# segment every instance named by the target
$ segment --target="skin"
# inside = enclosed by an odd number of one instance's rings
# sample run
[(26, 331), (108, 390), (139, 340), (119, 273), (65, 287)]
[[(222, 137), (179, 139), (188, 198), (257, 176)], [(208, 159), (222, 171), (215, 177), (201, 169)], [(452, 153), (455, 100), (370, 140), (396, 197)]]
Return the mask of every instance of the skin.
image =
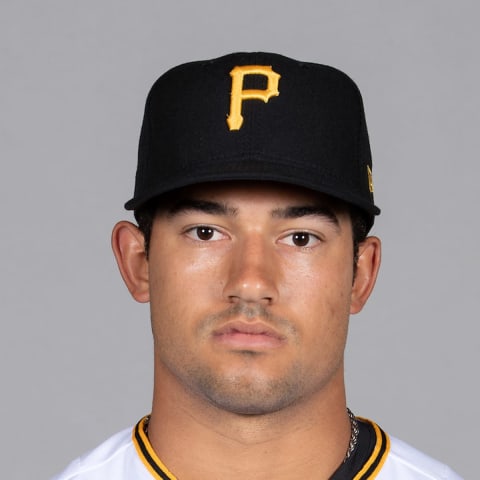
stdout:
[(174, 195), (154, 219), (148, 260), (143, 248), (143, 236), (132, 223), (121, 222), (114, 227), (112, 243), (121, 273), (132, 296), (139, 302), (150, 302), (154, 349), (155, 374), (154, 395), (149, 437), (157, 454), (177, 477), (186, 480), (200, 477), (266, 479), (329, 478), (343, 460), (351, 434), (346, 411), (343, 363), (349, 316), (361, 310), (373, 289), (380, 262), (380, 240), (370, 236), (360, 246), (357, 271), (354, 279), (352, 232), (348, 212), (329, 198), (305, 189), (272, 183), (225, 182), (188, 188)]

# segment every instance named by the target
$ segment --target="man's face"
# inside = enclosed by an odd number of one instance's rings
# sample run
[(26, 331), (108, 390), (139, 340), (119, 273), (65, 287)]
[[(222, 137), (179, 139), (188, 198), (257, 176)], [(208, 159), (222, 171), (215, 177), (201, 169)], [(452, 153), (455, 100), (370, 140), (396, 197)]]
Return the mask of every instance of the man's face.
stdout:
[(304, 189), (272, 183), (227, 182), (222, 184), (205, 184), (183, 190), (164, 206), (154, 220), (148, 262), (149, 295), (155, 347), (155, 370), (198, 398), (228, 411), (244, 414), (257, 414), (277, 411), (314, 394), (343, 388), (343, 356), (354, 289), (352, 232), (348, 212), (326, 197)]

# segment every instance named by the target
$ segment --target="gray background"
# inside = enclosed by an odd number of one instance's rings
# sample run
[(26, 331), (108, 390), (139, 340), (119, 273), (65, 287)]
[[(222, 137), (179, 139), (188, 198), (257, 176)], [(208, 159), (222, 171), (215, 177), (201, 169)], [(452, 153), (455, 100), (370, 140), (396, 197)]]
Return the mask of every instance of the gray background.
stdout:
[(474, 1), (403, 0), (301, 1), (296, 2), (203, 0), (198, 2), (100, 0), (2, 0), (0, 7), (0, 111), (1, 159), (0, 196), (2, 212), (1, 244), (0, 363), (2, 384), (0, 453), (3, 479), (47, 479), (74, 457), (150, 411), (152, 362), (148, 307), (132, 301), (117, 272), (109, 244), (111, 227), (118, 219), (131, 218), (121, 207), (132, 194), (138, 136), (146, 93), (154, 79), (166, 69), (181, 62), (217, 56), (235, 50), (271, 50), (305, 60), (331, 64), (351, 74), (363, 92), (374, 157), (376, 199), (382, 211), (374, 230), (384, 241), (384, 263), (375, 293), (364, 312), (353, 317), (347, 359), (349, 405), (355, 413), (375, 419), (389, 432), (448, 463), (467, 478), (477, 478), (479, 330), (477, 318), (479, 291), (478, 205), (479, 201), (479, 9)]

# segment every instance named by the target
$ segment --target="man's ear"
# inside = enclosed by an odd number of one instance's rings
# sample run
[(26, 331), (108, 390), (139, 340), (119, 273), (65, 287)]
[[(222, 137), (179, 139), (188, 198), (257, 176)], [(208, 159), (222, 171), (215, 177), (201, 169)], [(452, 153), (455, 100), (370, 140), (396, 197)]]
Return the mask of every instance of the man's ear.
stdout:
[(117, 263), (122, 277), (130, 293), (136, 301), (144, 303), (149, 301), (149, 286), (148, 263), (144, 243), (144, 237), (141, 231), (132, 223), (125, 221), (121, 221), (115, 225), (112, 234), (112, 246)]
[(372, 236), (366, 238), (359, 246), (358, 259), (355, 279), (353, 284), (350, 311), (351, 314), (360, 312), (367, 301), (374, 287), (380, 265), (381, 257), (381, 243), (379, 238)]

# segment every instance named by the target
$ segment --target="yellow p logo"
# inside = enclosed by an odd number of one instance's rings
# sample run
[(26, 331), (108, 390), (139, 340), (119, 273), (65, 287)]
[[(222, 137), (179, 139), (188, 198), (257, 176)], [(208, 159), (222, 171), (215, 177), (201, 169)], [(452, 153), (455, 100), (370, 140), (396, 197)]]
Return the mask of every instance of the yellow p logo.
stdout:
[[(247, 65), (245, 66), (236, 66), (230, 73), (232, 80), (231, 98), (230, 107), (230, 112), (227, 118), (227, 123), (230, 130), (239, 130), (243, 124), (242, 107), (243, 100), (249, 100), (253, 99), (262, 100), (267, 103), (271, 97), (279, 95), (278, 86), (280, 75), (272, 70), (272, 66)], [(267, 77), (267, 88), (264, 90), (251, 89), (243, 90), (243, 83), (245, 75), (262, 75)]]

